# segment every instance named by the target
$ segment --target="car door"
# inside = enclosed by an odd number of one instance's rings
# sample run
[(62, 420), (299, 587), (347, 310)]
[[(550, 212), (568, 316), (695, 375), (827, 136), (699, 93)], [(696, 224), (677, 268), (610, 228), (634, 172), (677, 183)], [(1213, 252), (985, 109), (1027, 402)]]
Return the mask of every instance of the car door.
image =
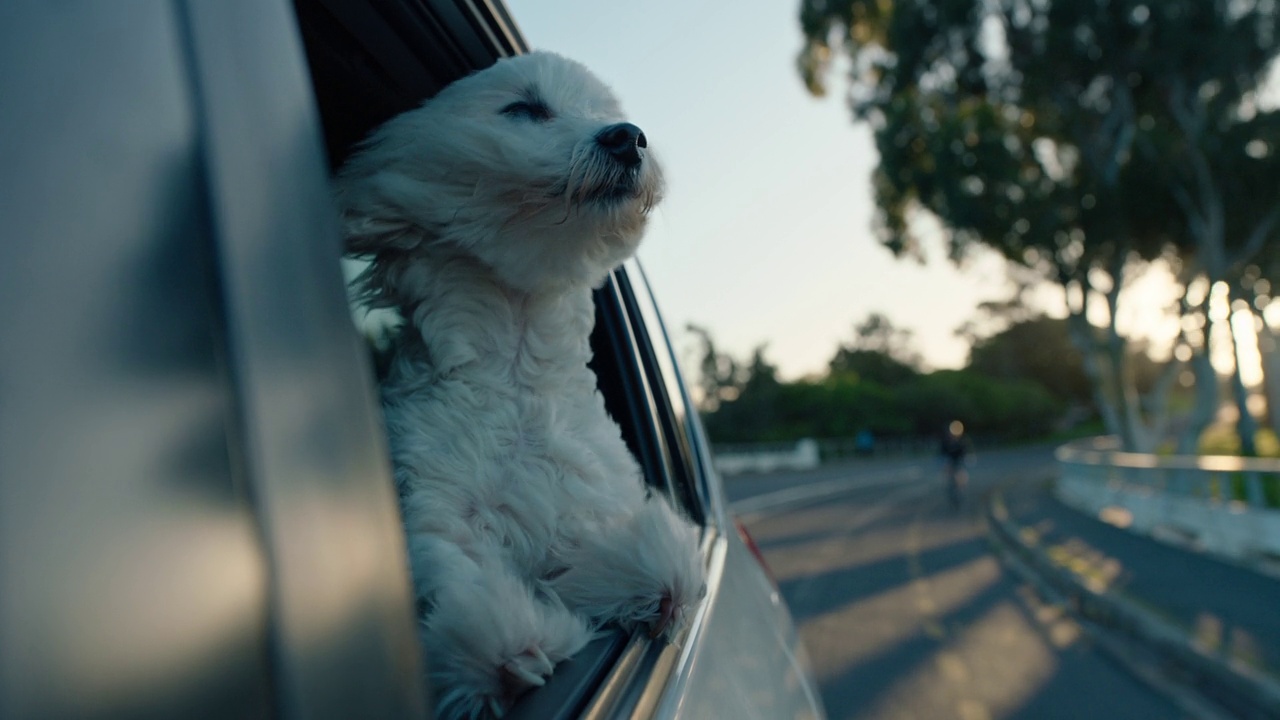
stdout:
[(786, 607), (761, 558), (743, 542), (745, 532), (727, 513), (719, 478), (715, 475), (705, 434), (691, 402), (654, 297), (639, 262), (632, 259), (614, 275), (636, 341), (635, 350), (653, 397), (653, 412), (665, 438), (670, 461), (682, 490), (674, 494), (704, 526), (703, 548), (708, 570), (708, 596), (679, 647), (667, 646), (654, 663), (641, 697), (646, 699), (621, 717), (646, 718), (820, 718), (824, 716), (810, 673), (808, 661)]
[[(6, 236), (0, 250), (0, 576), (0, 715), (7, 718), (422, 717), (429, 713), (400, 530), (368, 356), (348, 317), (323, 148), (335, 163), (359, 128), (464, 72), (524, 46), (499, 3), (238, 0), (224, 2), (50, 3), (23, 0), (0, 12), (0, 209)], [(681, 642), (673, 646), (611, 632), (559, 667), (548, 686), (526, 696), (511, 715), (524, 718), (791, 717), (804, 687), (793, 631), (771, 585), (727, 521), (705, 444), (639, 266), (630, 262), (597, 291), (596, 369), (606, 402), (655, 491), (668, 493), (703, 530), (702, 551), (709, 570), (709, 591)], [(367, 93), (373, 104), (342, 113), (345, 92)]]
[(7, 718), (419, 718), (426, 707), (397, 515), (366, 356), (349, 322), (318, 126), (291, 7), (284, 2), (153, 2), (122, 3), (19, 1), (0, 8), (0, 435), (0, 716)]

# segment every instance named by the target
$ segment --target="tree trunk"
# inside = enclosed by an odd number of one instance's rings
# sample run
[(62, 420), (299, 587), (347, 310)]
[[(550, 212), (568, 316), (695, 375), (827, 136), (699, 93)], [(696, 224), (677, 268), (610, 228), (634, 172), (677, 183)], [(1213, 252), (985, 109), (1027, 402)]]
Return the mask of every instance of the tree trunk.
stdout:
[(1106, 344), (1109, 367), (1109, 379), (1122, 428), (1120, 435), (1123, 449), (1131, 452), (1148, 453), (1153, 452), (1160, 442), (1164, 424), (1162, 415), (1163, 405), (1144, 409), (1142, 399), (1134, 383), (1127, 340), (1120, 332), (1118, 326), (1118, 300), (1123, 287), (1124, 274), (1128, 256), (1121, 245), (1112, 259), (1108, 271), (1112, 278), (1112, 286), (1105, 295), (1109, 315)]
[(1217, 412), (1219, 401), (1218, 379), (1210, 358), (1210, 340), (1213, 322), (1209, 316), (1210, 293), (1206, 292), (1205, 297), (1199, 308), (1204, 320), (1199, 350), (1193, 349), (1189, 364), (1194, 376), (1194, 401), (1185, 426), (1179, 435), (1177, 443), (1177, 453), (1184, 455), (1198, 454), (1200, 436), (1213, 421)]
[(1218, 380), (1207, 350), (1202, 349), (1194, 352), (1189, 364), (1194, 375), (1194, 402), (1185, 427), (1179, 436), (1177, 444), (1177, 453), (1181, 455), (1193, 455), (1198, 453), (1199, 439), (1207, 427), (1212, 423), (1218, 407)]
[(1115, 404), (1105, 391), (1105, 382), (1100, 364), (1093, 330), (1087, 318), (1089, 286), (1087, 282), (1079, 281), (1081, 300), (1078, 308), (1071, 306), (1069, 284), (1063, 284), (1069, 313), (1067, 320), (1068, 333), (1072, 342), (1081, 353), (1083, 369), (1090, 382), (1094, 401), (1108, 433), (1121, 438), (1124, 428)]
[[(1240, 442), (1241, 454), (1248, 457), (1257, 456), (1256, 437), (1258, 426), (1248, 406), (1249, 393), (1244, 381), (1241, 366), (1241, 339), (1234, 322), (1235, 309), (1231, 309), (1227, 324), (1232, 338), (1233, 360), (1232, 385), (1234, 399), (1238, 410), (1238, 418), (1236, 427)], [(1234, 304), (1235, 299), (1244, 299), (1238, 288), (1238, 283), (1232, 282), (1230, 288), (1228, 302)]]
[(1255, 311), (1259, 327), (1259, 350), (1262, 358), (1263, 374), (1263, 385), (1266, 401), (1268, 426), (1280, 437), (1280, 336), (1262, 318), (1261, 314)]

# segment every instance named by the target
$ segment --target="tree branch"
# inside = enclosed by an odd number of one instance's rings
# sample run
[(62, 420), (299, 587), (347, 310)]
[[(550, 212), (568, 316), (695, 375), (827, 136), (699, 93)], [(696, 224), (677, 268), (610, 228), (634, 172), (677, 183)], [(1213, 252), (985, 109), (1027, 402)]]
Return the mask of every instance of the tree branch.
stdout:
[(1234, 269), (1249, 261), (1260, 252), (1280, 221), (1280, 207), (1276, 207), (1267, 213), (1250, 234), (1241, 250), (1231, 260), (1227, 267)]

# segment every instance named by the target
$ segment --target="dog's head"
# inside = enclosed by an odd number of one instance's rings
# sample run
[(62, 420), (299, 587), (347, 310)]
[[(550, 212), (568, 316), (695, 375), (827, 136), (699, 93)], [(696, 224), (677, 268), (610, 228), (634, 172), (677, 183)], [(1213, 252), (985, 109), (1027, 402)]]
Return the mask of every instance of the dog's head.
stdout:
[(467, 253), (491, 268), (502, 281), (516, 290), (531, 291), (598, 284), (612, 268), (634, 253), (641, 237), (647, 214), (662, 196), (662, 175), (643, 132), (625, 119), (612, 91), (580, 64), (550, 53), (538, 52), (501, 60), (493, 66), (453, 83), (422, 106), (390, 120), (371, 136), (338, 175), (338, 199), (344, 215), (348, 251), (374, 260), (370, 291), (403, 303), (406, 288), (393, 286), (415, 261), (441, 245)]

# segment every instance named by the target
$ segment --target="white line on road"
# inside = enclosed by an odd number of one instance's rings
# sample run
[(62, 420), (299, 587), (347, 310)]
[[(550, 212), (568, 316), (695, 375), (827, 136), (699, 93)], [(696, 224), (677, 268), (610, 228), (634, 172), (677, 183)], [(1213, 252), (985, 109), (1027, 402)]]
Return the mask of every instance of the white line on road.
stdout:
[(909, 467), (871, 476), (850, 476), (788, 488), (746, 498), (730, 505), (730, 511), (740, 516), (760, 514), (767, 510), (776, 510), (782, 507), (803, 504), (857, 490), (902, 483), (918, 479), (923, 475), (920, 467)]

